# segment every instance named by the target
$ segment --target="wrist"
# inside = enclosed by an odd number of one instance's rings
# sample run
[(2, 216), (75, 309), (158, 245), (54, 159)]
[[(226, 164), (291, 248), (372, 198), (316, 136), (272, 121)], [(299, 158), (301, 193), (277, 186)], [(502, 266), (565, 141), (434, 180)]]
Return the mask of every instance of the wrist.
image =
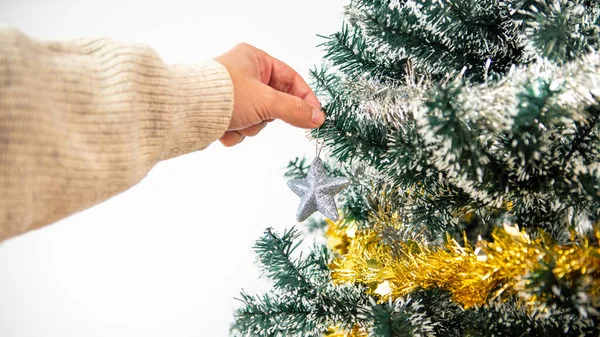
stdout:
[(177, 133), (178, 137), (171, 137), (176, 140), (171, 144), (166, 144), (163, 154), (163, 159), (174, 157), (183, 154), (203, 149), (223, 135), (227, 129), (231, 120), (233, 109), (233, 85), (228, 71), (223, 65), (214, 60), (208, 60), (192, 65), (169, 65), (178, 100), (174, 106), (176, 116), (173, 120), (173, 132)]

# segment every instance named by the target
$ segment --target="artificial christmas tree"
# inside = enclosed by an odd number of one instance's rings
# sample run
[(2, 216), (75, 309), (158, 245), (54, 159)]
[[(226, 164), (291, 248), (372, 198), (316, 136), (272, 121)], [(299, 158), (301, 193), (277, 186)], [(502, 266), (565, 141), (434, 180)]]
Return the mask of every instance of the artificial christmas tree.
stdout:
[[(337, 221), (309, 220), (311, 230), (324, 230), (328, 245), (315, 245), (307, 256), (296, 255), (300, 234), (293, 228), (280, 235), (268, 229), (255, 246), (264, 274), (274, 281), (272, 292), (258, 296), (244, 294), (231, 331), (233, 335), (259, 336), (600, 336), (600, 106), (600, 57), (595, 53), (600, 43), (600, 5), (594, 1), (540, 0), (364, 0), (352, 2), (346, 9), (346, 20), (340, 32), (325, 38), (327, 64), (312, 72), (316, 89), (325, 105), (327, 119), (319, 131), (329, 155), (325, 167), (334, 176), (345, 176), (352, 182), (340, 195), (343, 216)], [(291, 161), (287, 176), (302, 179), (307, 171), (304, 158)]]

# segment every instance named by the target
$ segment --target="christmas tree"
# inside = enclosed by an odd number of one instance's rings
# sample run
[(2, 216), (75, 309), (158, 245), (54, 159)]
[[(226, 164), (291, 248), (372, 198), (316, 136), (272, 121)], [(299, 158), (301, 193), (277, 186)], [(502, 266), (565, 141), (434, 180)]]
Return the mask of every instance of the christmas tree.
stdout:
[[(327, 244), (316, 244), (306, 255), (298, 254), (302, 234), (295, 227), (279, 234), (269, 229), (254, 245), (262, 273), (272, 281), (272, 290), (259, 296), (242, 292), (231, 333), (245, 336), (600, 336), (600, 56), (595, 53), (600, 43), (600, 5), (594, 0), (355, 0), (345, 8), (346, 19), (340, 32), (323, 38), (326, 63), (312, 71), (314, 86), (328, 115), (324, 125), (310, 134), (323, 140), (327, 174), (346, 177), (352, 182), (339, 196), (341, 218), (335, 221), (310, 218), (308, 230), (326, 235)], [(287, 177), (303, 178), (308, 170), (306, 157), (290, 161)]]

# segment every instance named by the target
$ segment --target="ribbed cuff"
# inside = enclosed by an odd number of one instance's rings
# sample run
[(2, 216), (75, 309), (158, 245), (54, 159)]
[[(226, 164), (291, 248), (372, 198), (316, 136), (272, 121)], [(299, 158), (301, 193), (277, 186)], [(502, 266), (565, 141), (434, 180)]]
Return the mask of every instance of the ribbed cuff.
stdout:
[(177, 88), (177, 116), (174, 120), (174, 131), (178, 133), (171, 138), (175, 140), (173, 144), (168, 144), (164, 150), (162, 159), (166, 159), (205, 148), (224, 134), (230, 123), (233, 111), (233, 84), (227, 69), (221, 64), (213, 60), (206, 60), (198, 64), (190, 65), (170, 65), (169, 70)]

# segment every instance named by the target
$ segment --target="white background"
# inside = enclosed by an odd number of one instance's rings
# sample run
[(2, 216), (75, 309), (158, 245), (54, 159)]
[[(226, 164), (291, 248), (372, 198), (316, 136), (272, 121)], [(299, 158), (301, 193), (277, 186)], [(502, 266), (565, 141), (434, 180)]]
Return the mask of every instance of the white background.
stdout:
[[(248, 138), (239, 146), (227, 149), (217, 142), (205, 150), (166, 161), (155, 166), (141, 183), (99, 205), (42, 229), (0, 243), (0, 337), (57, 336), (227, 336), (236, 304), (235, 298), (243, 287), (253, 292), (266, 286), (258, 277), (251, 246), (267, 226), (280, 230), (293, 225), (298, 199), (286, 186), (282, 170), (294, 156), (313, 155), (314, 145), (308, 141), (304, 131), (276, 121), (255, 138)], [(308, 69), (319, 63), (323, 53), (316, 45), (324, 41), (315, 34), (329, 34), (339, 29), (346, 0), (243, 0), (235, 1), (177, 0), (161, 1), (139, 0), (0, 0), (0, 23), (16, 27), (35, 38), (54, 39), (81, 36), (106, 36), (120, 40), (150, 44), (168, 62), (184, 63), (217, 56), (240, 42), (248, 42), (283, 60), (307, 79)]]

